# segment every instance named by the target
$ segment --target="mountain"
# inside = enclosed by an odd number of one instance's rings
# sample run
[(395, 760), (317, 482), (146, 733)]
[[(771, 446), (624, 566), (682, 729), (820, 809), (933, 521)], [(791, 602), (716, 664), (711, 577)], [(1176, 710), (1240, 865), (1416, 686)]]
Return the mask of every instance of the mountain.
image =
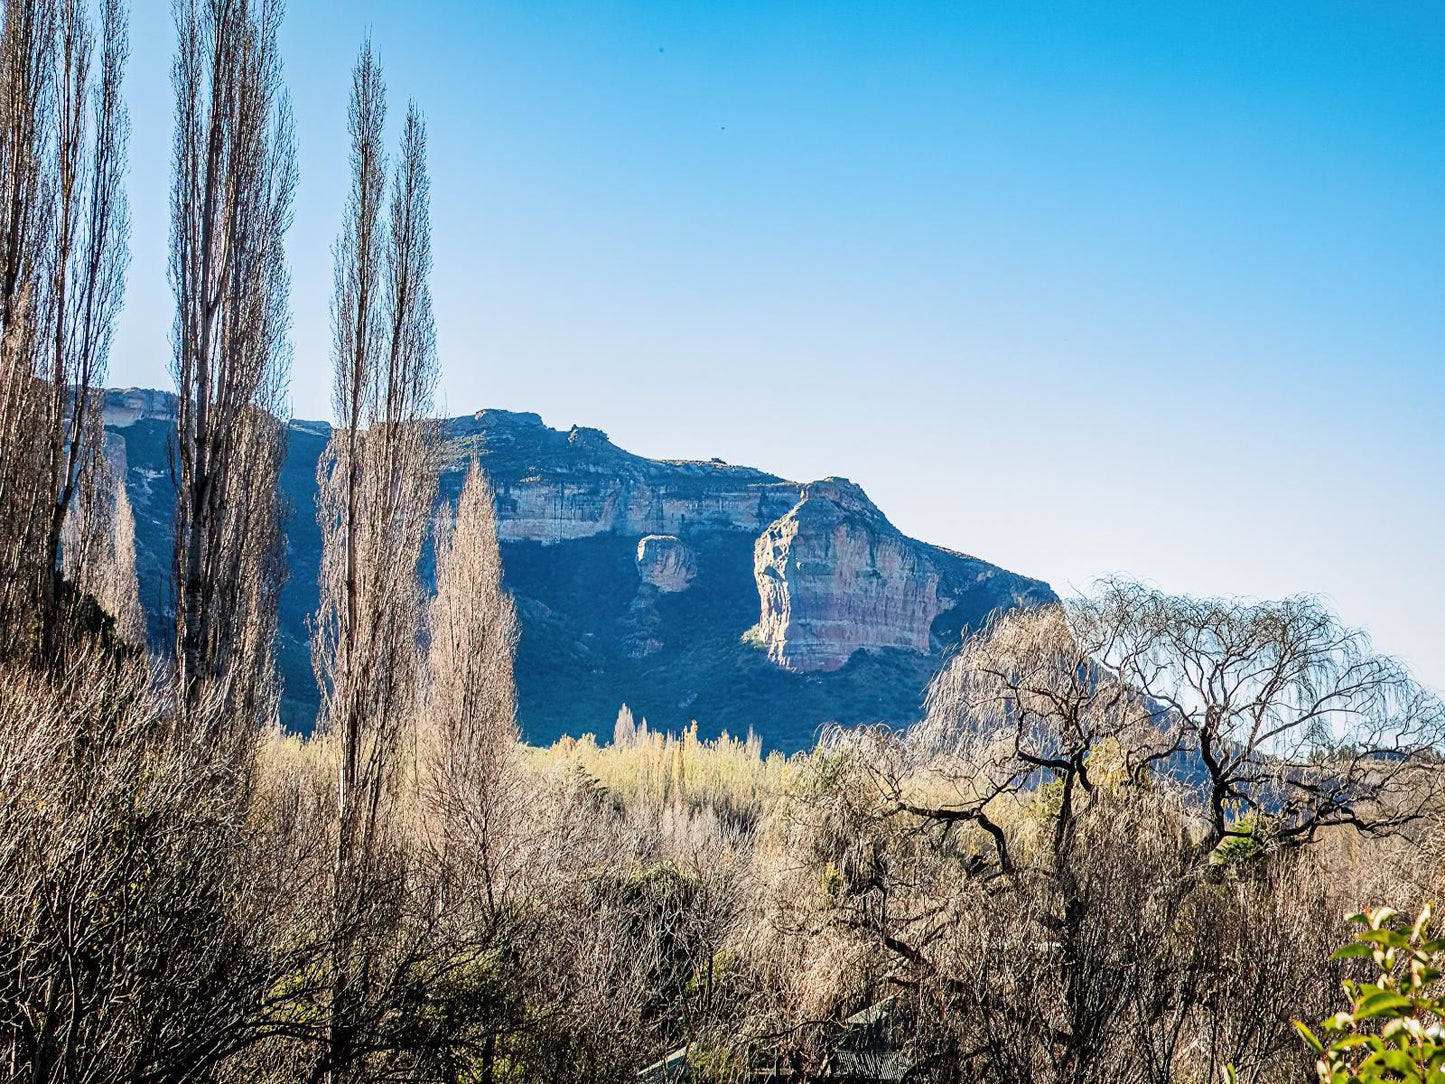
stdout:
[[(923, 691), (949, 648), (997, 608), (1053, 601), (1049, 585), (901, 534), (857, 485), (839, 477), (803, 484), (724, 462), (649, 460), (618, 448), (597, 428), (551, 429), (536, 414), (484, 410), (442, 423), (447, 455), (440, 497), (455, 501), (471, 458), (478, 457), (496, 489), (505, 581), (515, 597), (522, 630), (516, 665), (521, 727), (533, 743), (588, 731), (607, 734), (622, 702), (657, 727), (679, 729), (695, 718), (704, 733), (757, 731), (767, 747), (790, 751), (807, 745), (825, 722), (904, 722), (918, 716)], [(169, 465), (175, 401), (168, 393), (129, 388), (107, 394), (105, 419), (111, 455), (122, 467), (137, 520), (137, 565), (153, 635), (163, 643), (169, 608), (170, 533), (174, 494)], [(295, 730), (309, 731), (317, 703), (307, 644), (307, 619), (316, 609), (320, 539), (315, 517), (316, 465), (331, 431), (325, 422), (294, 421), (281, 483), (291, 506), (288, 528), (290, 578), (281, 597), (279, 662), (285, 686), (282, 721)]]

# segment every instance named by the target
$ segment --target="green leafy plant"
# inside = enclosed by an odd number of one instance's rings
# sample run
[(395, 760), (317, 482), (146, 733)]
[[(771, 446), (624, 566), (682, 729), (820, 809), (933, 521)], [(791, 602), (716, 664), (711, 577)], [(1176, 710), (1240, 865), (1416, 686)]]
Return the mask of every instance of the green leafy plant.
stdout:
[(1297, 1020), (1295, 1026), (1306, 1043), (1319, 1055), (1317, 1067), (1321, 1084), (1380, 1084), (1399, 1081), (1408, 1084), (1445, 1084), (1445, 986), (1438, 965), (1445, 950), (1445, 938), (1430, 937), (1432, 910), (1427, 904), (1412, 926), (1390, 907), (1351, 915), (1348, 919), (1364, 927), (1351, 942), (1333, 953), (1332, 960), (1371, 960), (1379, 975), (1372, 983), (1346, 981), (1343, 985), (1352, 1006), (1322, 1021), (1317, 1033)]
[(1267, 853), (1275, 841), (1273, 827), (1268, 818), (1252, 811), (1245, 813), (1230, 823), (1231, 834), (1222, 839), (1210, 857), (1211, 864), (1232, 869), (1244, 866)]

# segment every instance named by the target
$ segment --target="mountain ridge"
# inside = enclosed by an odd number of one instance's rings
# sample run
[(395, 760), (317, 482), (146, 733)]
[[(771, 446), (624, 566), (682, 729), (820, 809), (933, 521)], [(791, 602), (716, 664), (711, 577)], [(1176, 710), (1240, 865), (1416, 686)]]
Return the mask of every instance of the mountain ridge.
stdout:
[[(505, 583), (516, 599), (522, 632), (517, 661), (520, 724), (527, 739), (546, 743), (563, 734), (606, 733), (623, 701), (658, 726), (679, 729), (695, 717), (704, 732), (756, 730), (770, 748), (797, 749), (825, 723), (906, 722), (917, 716), (926, 684), (960, 636), (1000, 608), (1055, 600), (1048, 585), (962, 553), (911, 538), (895, 527), (857, 484), (835, 476), (802, 484), (756, 468), (712, 460), (650, 459), (625, 450), (593, 427), (551, 428), (535, 413), (485, 409), (440, 421), (445, 452), (439, 499), (455, 501), (470, 460), (482, 462), (496, 493)], [(137, 565), (154, 640), (165, 642), (173, 488), (168, 475), (176, 399), (170, 392), (130, 388), (107, 391), (105, 420), (137, 518)], [(281, 593), (278, 661), (283, 681), (283, 721), (291, 730), (308, 731), (317, 704), (306, 636), (307, 618), (316, 610), (320, 536), (315, 517), (315, 469), (332, 428), (326, 422), (294, 420), (280, 484), (291, 507), (287, 528), (290, 579)]]

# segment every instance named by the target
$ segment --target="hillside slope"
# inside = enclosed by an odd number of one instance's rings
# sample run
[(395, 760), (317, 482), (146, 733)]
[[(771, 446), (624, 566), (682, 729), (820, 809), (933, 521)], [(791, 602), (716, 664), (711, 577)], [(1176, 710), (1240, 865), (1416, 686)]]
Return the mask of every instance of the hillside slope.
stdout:
[[(444, 422), (448, 464), (440, 485), (443, 499), (455, 499), (472, 456), (484, 465), (496, 490), (506, 584), (516, 597), (522, 628), (517, 664), (520, 722), (527, 740), (548, 743), (564, 733), (607, 732), (623, 701), (660, 728), (679, 728), (696, 718), (705, 733), (757, 731), (769, 747), (791, 750), (806, 745), (825, 722), (906, 721), (916, 716), (924, 687), (964, 628), (976, 627), (994, 608), (1051, 601), (1048, 585), (901, 534), (857, 486), (841, 478), (801, 485), (755, 469), (714, 462), (650, 460), (624, 451), (597, 429), (551, 430), (537, 415), (489, 410)], [(167, 393), (130, 389), (108, 393), (106, 423), (137, 517), (138, 573), (154, 636), (165, 638), (173, 494), (169, 457), (174, 401)], [(315, 468), (330, 432), (326, 423), (293, 421), (282, 484), (292, 509), (288, 526), (290, 578), (282, 594), (280, 662), (284, 683), (283, 722), (295, 730), (309, 730), (317, 705), (307, 643), (307, 619), (316, 609), (320, 541), (314, 514)]]

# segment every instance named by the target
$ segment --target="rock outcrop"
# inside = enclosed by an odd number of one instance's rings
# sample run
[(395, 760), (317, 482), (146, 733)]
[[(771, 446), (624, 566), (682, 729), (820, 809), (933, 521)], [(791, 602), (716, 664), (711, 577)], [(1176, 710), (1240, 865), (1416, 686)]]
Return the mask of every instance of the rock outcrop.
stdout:
[(759, 530), (795, 499), (796, 490), (789, 488), (780, 493), (776, 484), (756, 484), (720, 476), (712, 480), (723, 484), (714, 492), (696, 492), (700, 487), (661, 480), (622, 478), (576, 480), (564, 478), (523, 480), (501, 484), (496, 491), (499, 508), (499, 534), (502, 541), (533, 541), (548, 545), (608, 533), (631, 535), (670, 534), (700, 529)]
[[(856, 485), (839, 478), (803, 485), (757, 470), (715, 461), (650, 460), (624, 451), (597, 428), (551, 429), (535, 414), (488, 410), (442, 422), (446, 456), (439, 496), (455, 501), (472, 459), (482, 462), (496, 493), (505, 583), (516, 600), (521, 632), (516, 658), (519, 724), (531, 742), (607, 730), (623, 701), (660, 727), (678, 729), (696, 718), (705, 733), (758, 731), (768, 748), (804, 748), (822, 723), (907, 722), (918, 716), (922, 693), (950, 646), (998, 607), (1050, 601), (1048, 585), (902, 535)], [(279, 599), (277, 660), (283, 683), (282, 721), (294, 730), (307, 731), (316, 715), (317, 695), (310, 664), (308, 622), (318, 606), (320, 536), (314, 513), (316, 467), (332, 431), (325, 422), (293, 421), (280, 482), (288, 504), (289, 578)], [(165, 642), (174, 493), (169, 464), (176, 398), (166, 393), (129, 389), (106, 396), (108, 436), (123, 445), (126, 483), (136, 515), (138, 571), (157, 646)]]
[[(799, 503), (765, 530), (754, 545), (754, 574), (761, 604), (757, 636), (773, 663), (798, 672), (832, 672), (846, 665), (856, 652), (899, 649), (927, 655), (939, 653), (957, 633), (997, 607), (1048, 602), (1054, 597), (1046, 584), (1009, 574), (987, 563), (909, 538), (892, 525), (859, 486), (844, 478), (830, 478), (804, 486)], [(956, 609), (962, 610), (957, 621), (940, 623), (939, 618)]]
[(627, 614), (619, 626), (624, 632), (622, 645), (630, 659), (643, 659), (658, 653), (667, 646), (663, 636), (665, 623), (657, 602), (661, 596), (679, 594), (688, 590), (699, 572), (696, 552), (674, 535), (647, 535), (637, 542), (635, 564), (640, 582)]
[(168, 422), (174, 419), (177, 408), (177, 397), (172, 393), (150, 389), (128, 388), (108, 390), (105, 394), (103, 409), (104, 424), (109, 427), (124, 428), (146, 420)]
[(665, 593), (685, 592), (698, 572), (696, 557), (692, 549), (673, 535), (646, 535), (638, 542), (636, 562), (642, 583)]
[(550, 545), (610, 533), (636, 537), (718, 529), (759, 531), (798, 500), (799, 485), (754, 469), (717, 462), (650, 460), (618, 449), (600, 429), (574, 426), (567, 434), (546, 427), (537, 415), (488, 410), (447, 423), (447, 432), (463, 446), (475, 442), (487, 449), (486, 459), (496, 493), (499, 515), (499, 537), (503, 542), (530, 541)]
[(933, 620), (953, 602), (939, 596), (940, 573), (921, 546), (894, 528), (858, 486), (843, 478), (831, 478), (805, 486), (798, 504), (763, 532), (755, 544), (754, 572), (760, 597), (759, 634), (769, 657), (780, 666), (799, 671), (832, 671), (846, 664), (855, 651), (894, 648), (929, 653)]

